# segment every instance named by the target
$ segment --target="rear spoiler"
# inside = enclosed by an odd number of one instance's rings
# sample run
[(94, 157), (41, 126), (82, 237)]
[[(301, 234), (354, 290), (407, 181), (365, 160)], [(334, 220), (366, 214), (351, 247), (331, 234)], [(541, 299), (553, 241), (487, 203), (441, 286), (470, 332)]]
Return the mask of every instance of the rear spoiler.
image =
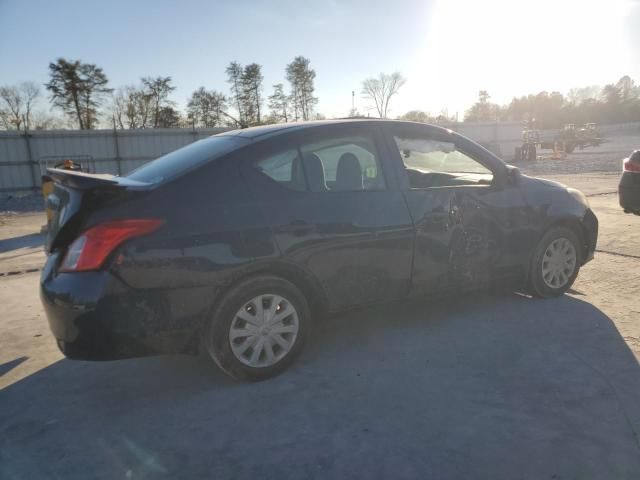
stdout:
[(56, 183), (78, 190), (88, 190), (100, 188), (111, 189), (121, 189), (142, 190), (149, 189), (153, 184), (134, 180), (109, 174), (93, 174), (77, 171), (52, 168), (47, 168), (47, 175)]

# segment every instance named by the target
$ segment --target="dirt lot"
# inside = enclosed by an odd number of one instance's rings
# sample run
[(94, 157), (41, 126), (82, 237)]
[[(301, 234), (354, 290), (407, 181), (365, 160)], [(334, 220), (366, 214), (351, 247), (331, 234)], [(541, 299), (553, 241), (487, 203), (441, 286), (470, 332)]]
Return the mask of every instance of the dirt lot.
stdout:
[(583, 269), (570, 296), (541, 301), (513, 294), (488, 294), (383, 307), (330, 318), (316, 328), (312, 344), (292, 370), (269, 382), (239, 385), (188, 356), (158, 357), (104, 363), (74, 362), (63, 359), (52, 341), (37, 295), (38, 269), (42, 261), (40, 226), (44, 221), (42, 213), (1, 214), (0, 219), (0, 389), (0, 478), (279, 478), (528, 478), (533, 479), (640, 478), (640, 217), (622, 214), (615, 195), (621, 158), (637, 147), (638, 137), (614, 137), (611, 142), (560, 161), (544, 160), (519, 166), (527, 173), (554, 179), (585, 191), (601, 223), (597, 257)]

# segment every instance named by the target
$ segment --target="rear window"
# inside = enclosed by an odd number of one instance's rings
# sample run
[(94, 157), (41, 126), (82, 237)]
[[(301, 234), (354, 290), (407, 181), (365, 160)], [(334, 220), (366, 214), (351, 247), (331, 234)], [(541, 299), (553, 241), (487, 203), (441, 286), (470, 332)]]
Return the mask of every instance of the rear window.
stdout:
[(158, 158), (141, 166), (127, 175), (129, 179), (150, 183), (160, 183), (184, 173), (225, 154), (248, 142), (237, 137), (221, 136), (213, 136), (208, 138), (195, 142)]

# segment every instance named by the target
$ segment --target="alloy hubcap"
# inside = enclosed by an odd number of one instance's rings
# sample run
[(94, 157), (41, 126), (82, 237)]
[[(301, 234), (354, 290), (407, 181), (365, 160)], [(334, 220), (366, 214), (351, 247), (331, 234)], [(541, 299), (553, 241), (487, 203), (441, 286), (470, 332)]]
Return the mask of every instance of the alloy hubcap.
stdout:
[(561, 237), (551, 242), (544, 253), (542, 261), (542, 274), (544, 282), (548, 287), (556, 289), (564, 287), (569, 281), (575, 271), (577, 260), (576, 250), (572, 242), (565, 238)]
[(268, 367), (278, 363), (292, 348), (299, 332), (299, 320), (297, 312), (293, 306), (286, 298), (272, 294), (266, 294), (255, 297), (242, 306), (234, 316), (229, 333), (230, 346), (235, 357), (242, 363), (251, 367)]

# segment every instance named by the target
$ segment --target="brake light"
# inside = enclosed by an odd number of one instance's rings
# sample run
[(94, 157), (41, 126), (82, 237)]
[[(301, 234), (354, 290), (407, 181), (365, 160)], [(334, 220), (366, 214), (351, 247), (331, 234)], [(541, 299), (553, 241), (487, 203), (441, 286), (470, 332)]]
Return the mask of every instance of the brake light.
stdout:
[(151, 233), (156, 230), (162, 225), (163, 221), (158, 219), (124, 219), (108, 221), (94, 226), (85, 231), (72, 243), (68, 249), (60, 270), (64, 272), (74, 272), (96, 270), (100, 268), (108, 256), (122, 243), (129, 239)]
[(623, 170), (627, 172), (640, 172), (640, 161), (639, 161), (632, 157), (629, 157), (623, 161)]

